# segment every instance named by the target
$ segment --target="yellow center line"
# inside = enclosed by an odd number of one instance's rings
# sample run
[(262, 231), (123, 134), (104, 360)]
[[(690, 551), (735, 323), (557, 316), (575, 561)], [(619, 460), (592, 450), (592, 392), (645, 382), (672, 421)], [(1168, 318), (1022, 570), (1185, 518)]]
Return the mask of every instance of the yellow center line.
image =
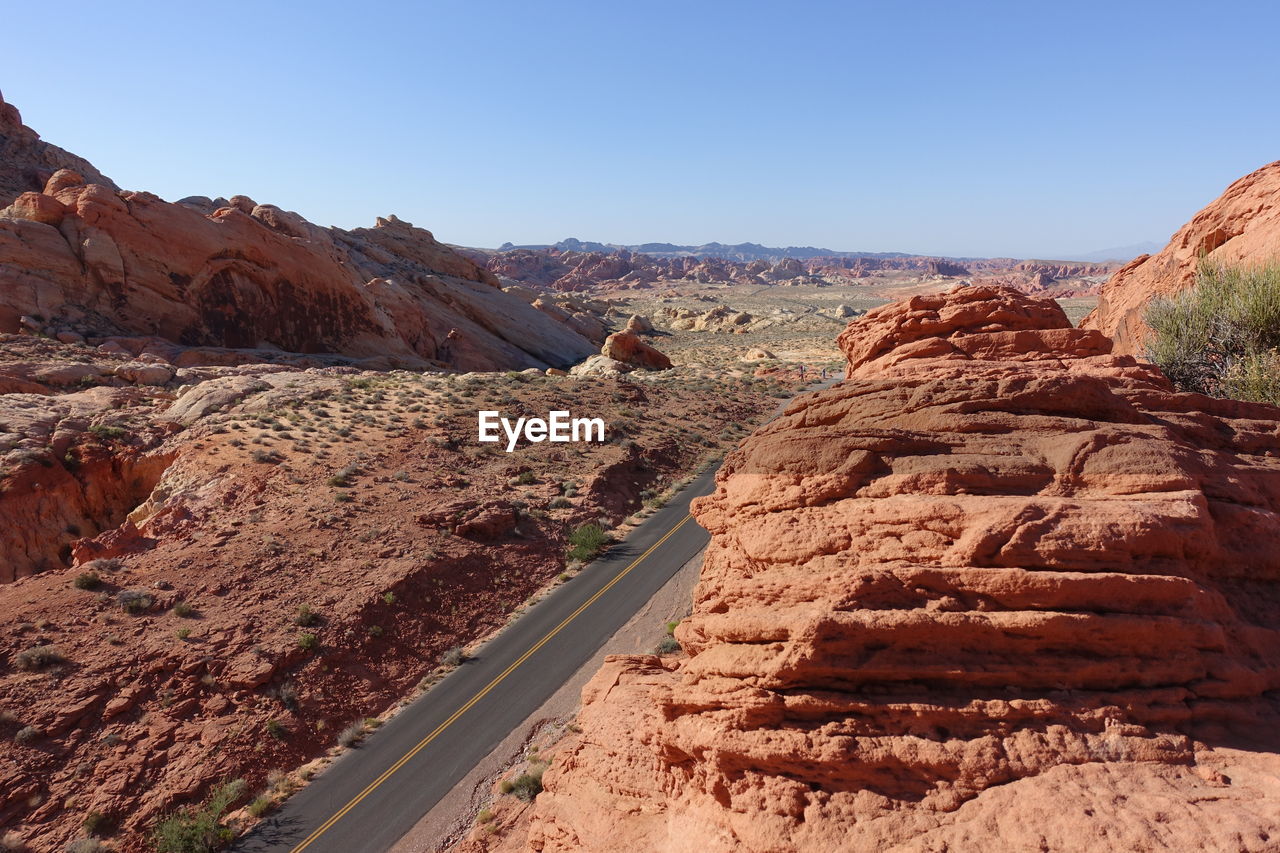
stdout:
[(300, 853), (433, 741), (441, 733), (555, 636), (691, 519), (687, 513), (675, 526), (566, 618), (525, 652), (415, 746), (372, 782), (361, 792), (294, 848), (290, 853)]

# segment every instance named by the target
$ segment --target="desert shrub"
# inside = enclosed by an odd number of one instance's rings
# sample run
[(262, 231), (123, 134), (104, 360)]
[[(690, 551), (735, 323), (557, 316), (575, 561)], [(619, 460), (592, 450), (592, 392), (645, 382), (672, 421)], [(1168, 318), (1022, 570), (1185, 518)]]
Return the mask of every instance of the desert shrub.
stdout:
[(82, 823), (82, 827), (85, 832), (90, 835), (96, 835), (101, 834), (103, 830), (107, 829), (109, 821), (107, 816), (96, 810), (88, 812)]
[(8, 831), (0, 836), (0, 850), (3, 853), (24, 853), (29, 849), (23, 838), (14, 831)]
[(117, 439), (123, 437), (126, 433), (125, 429), (118, 426), (102, 424), (90, 426), (88, 431), (95, 436), (104, 439)]
[(66, 846), (62, 848), (63, 853), (107, 853), (108, 848), (104, 846), (102, 842), (95, 838), (82, 838), (68, 842)]
[(1229, 268), (1201, 262), (1193, 287), (1171, 297), (1153, 300), (1144, 318), (1151, 332), (1146, 344), (1148, 356), (1180, 390), (1276, 404), (1280, 402), (1280, 293), (1280, 263), (1250, 268)]
[(536, 475), (531, 471), (523, 471), (511, 481), (515, 485), (530, 485), (536, 483), (537, 481)]
[(320, 614), (309, 605), (304, 604), (298, 607), (293, 624), (303, 627), (313, 626), (319, 624), (321, 620)]
[(572, 501), (563, 496), (559, 496), (552, 499), (549, 504), (549, 507), (553, 509), (558, 509), (572, 507), (573, 505)]
[(234, 836), (234, 832), (220, 821), (231, 805), (244, 794), (245, 781), (238, 779), (217, 786), (206, 800), (199, 805), (186, 807), (163, 817), (156, 824), (152, 838), (157, 853), (210, 853), (230, 841)]
[(454, 667), (458, 666), (465, 661), (467, 657), (464, 649), (460, 646), (455, 646), (445, 651), (440, 658), (440, 664), (446, 667)]
[(252, 460), (259, 463), (272, 464), (277, 464), (283, 461), (283, 456), (276, 451), (259, 449), (254, 449), (251, 454)]
[(123, 561), (118, 558), (99, 558), (84, 564), (84, 568), (88, 571), (99, 573), (120, 571), (123, 567)]
[(340, 732), (337, 738), (338, 744), (345, 748), (350, 748), (360, 743), (363, 739), (365, 735), (365, 726), (363, 721), (358, 721), (348, 726)]
[(173, 611), (178, 617), (189, 618), (195, 615), (196, 611), (195, 607), (185, 600), (179, 602), (173, 607)]
[(569, 559), (584, 562), (590, 559), (600, 552), (609, 542), (608, 534), (597, 524), (587, 524), (580, 527), (571, 534), (569, 538), (570, 548), (568, 554)]
[(14, 664), (18, 669), (27, 670), (36, 670), (65, 661), (65, 657), (55, 645), (44, 644), (31, 647), (17, 654), (14, 658)]
[(274, 807), (274, 802), (271, 797), (264, 794), (257, 797), (247, 806), (247, 810), (252, 817), (259, 818), (268, 813)]
[(185, 626), (180, 628), (175, 632), (178, 639), (183, 640), (187, 640), (190, 636), (192, 632), (191, 628)]
[(297, 644), (299, 648), (305, 651), (311, 651), (318, 647), (318, 638), (314, 633), (304, 632), (300, 632), (297, 637)]
[(671, 654), (680, 651), (682, 647), (679, 642), (672, 636), (665, 636), (660, 641), (655, 648), (655, 652), (660, 655)]
[(29, 745), (36, 742), (42, 736), (42, 732), (34, 726), (25, 726), (14, 734), (14, 743), (20, 745)]
[(153, 603), (151, 595), (144, 590), (136, 589), (126, 589), (117, 594), (116, 599), (118, 606), (127, 613), (137, 615), (150, 609)]
[(273, 718), (268, 720), (266, 724), (267, 733), (276, 739), (282, 739), (287, 732), (283, 723), (279, 720)]
[(76, 588), (84, 590), (95, 590), (101, 586), (101, 577), (97, 572), (89, 571), (80, 573), (74, 580), (73, 584)]
[(329, 486), (338, 487), (344, 487), (349, 486), (360, 472), (360, 469), (354, 465), (349, 465), (337, 471), (327, 482)]
[(298, 702), (298, 692), (295, 684), (291, 682), (286, 682), (268, 691), (268, 695), (272, 696), (278, 700), (285, 708), (292, 710), (296, 709)]
[(526, 802), (532, 802), (542, 790), (542, 783), (543, 767), (537, 767), (503, 784), (502, 789), (504, 793), (509, 793)]

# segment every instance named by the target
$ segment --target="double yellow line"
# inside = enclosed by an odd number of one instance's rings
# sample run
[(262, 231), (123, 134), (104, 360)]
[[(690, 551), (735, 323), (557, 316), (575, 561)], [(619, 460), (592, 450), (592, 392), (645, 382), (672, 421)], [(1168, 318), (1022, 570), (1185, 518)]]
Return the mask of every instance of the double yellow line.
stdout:
[(676, 525), (567, 617), (558, 625), (544, 636), (418, 743), (372, 782), (361, 792), (292, 849), (291, 853), (300, 853), (315, 841), (419, 753), (460, 717), (609, 590), (691, 519), (687, 513)]

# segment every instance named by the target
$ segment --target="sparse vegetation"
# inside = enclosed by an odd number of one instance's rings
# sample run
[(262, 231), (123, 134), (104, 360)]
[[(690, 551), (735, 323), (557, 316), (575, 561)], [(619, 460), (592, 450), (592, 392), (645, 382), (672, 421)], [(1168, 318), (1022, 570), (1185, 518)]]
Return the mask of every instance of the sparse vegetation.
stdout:
[(106, 815), (99, 811), (95, 810), (88, 812), (82, 823), (82, 827), (85, 832), (90, 835), (99, 835), (106, 829), (109, 821)]
[(42, 644), (27, 649), (17, 654), (14, 658), (14, 664), (18, 669), (31, 671), (45, 668), (65, 661), (65, 657), (58, 647), (50, 644)]
[(307, 627), (316, 625), (321, 622), (320, 614), (309, 605), (303, 603), (298, 609), (294, 619), (294, 624), (301, 627)]
[(499, 786), (502, 793), (511, 794), (526, 802), (532, 802), (542, 790), (542, 778), (545, 765), (535, 765), (529, 770), (519, 775), (513, 780), (506, 780)]
[(231, 805), (242, 797), (246, 786), (244, 781), (237, 779), (218, 786), (202, 804), (184, 808), (163, 817), (156, 824), (152, 838), (156, 853), (211, 853), (230, 841), (234, 836), (233, 830), (222, 824), (221, 820)]
[(1201, 262), (1193, 287), (1172, 297), (1154, 300), (1144, 316), (1152, 332), (1147, 342), (1148, 355), (1180, 390), (1280, 405), (1280, 263), (1253, 268), (1228, 268)]
[(140, 614), (150, 609), (153, 604), (153, 597), (145, 590), (135, 589), (127, 589), (117, 593), (116, 600), (118, 605), (124, 612), (134, 615)]
[(659, 642), (655, 648), (655, 653), (661, 655), (671, 654), (680, 651), (682, 647), (679, 642), (672, 636), (665, 636)]
[(570, 547), (567, 558), (574, 561), (585, 562), (595, 556), (608, 545), (610, 539), (607, 533), (597, 524), (587, 524), (580, 527), (571, 534), (569, 538)]
[(248, 813), (253, 817), (260, 818), (272, 810), (275, 804), (273, 799), (269, 796), (263, 793), (251, 801), (247, 807)]
[(286, 708), (290, 710), (295, 710), (298, 702), (298, 692), (296, 686), (291, 682), (285, 682), (267, 693), (275, 698)]
[(457, 667), (467, 659), (466, 651), (460, 646), (454, 646), (443, 653), (440, 658), (440, 665), (451, 668)]
[(98, 424), (90, 427), (88, 431), (95, 436), (102, 439), (109, 440), (119, 439), (126, 435), (126, 430), (120, 426), (102, 424)]
[(95, 838), (81, 838), (69, 842), (63, 849), (63, 853), (107, 853), (108, 849), (101, 841)]
[(318, 638), (314, 633), (304, 632), (300, 632), (297, 636), (297, 644), (299, 648), (305, 651), (310, 651), (316, 649), (319, 644)]
[(346, 748), (350, 748), (356, 746), (364, 739), (366, 732), (366, 728), (363, 721), (357, 721), (348, 726), (341, 731), (337, 737), (337, 741), (340, 746)]
[(14, 734), (14, 743), (18, 745), (25, 746), (33, 744), (41, 738), (43, 733), (35, 727), (27, 725)]
[(84, 590), (97, 590), (102, 584), (101, 577), (97, 572), (91, 571), (85, 571), (76, 576), (72, 584), (77, 588)]

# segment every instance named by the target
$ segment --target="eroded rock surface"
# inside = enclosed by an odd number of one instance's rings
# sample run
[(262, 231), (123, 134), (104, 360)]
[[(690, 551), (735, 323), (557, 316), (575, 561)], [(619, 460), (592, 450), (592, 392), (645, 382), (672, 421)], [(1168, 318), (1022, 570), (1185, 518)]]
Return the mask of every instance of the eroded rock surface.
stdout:
[(346, 230), (317, 227), (294, 213), (241, 196), (215, 200), (193, 197), (172, 204), (146, 192), (120, 192), (87, 163), (43, 143), (17, 119), (17, 111), (0, 100), (0, 154), (13, 157), (0, 170), (0, 252), (0, 331), (102, 338), (125, 335), (152, 337), (183, 346), (338, 354), (356, 359), (380, 359), (383, 366), (494, 370), (569, 366), (598, 350), (573, 324), (561, 322), (501, 289), (493, 275), (435, 239), (431, 233), (389, 216), (372, 227)]
[(1155, 297), (1172, 295), (1191, 286), (1201, 256), (1211, 263), (1226, 266), (1245, 266), (1280, 258), (1280, 160), (1261, 168), (1231, 184), (1220, 197), (1198, 213), (1172, 237), (1168, 245), (1157, 254), (1140, 256), (1116, 272), (1102, 288), (1099, 306), (1083, 321), (1082, 326), (1097, 329), (1116, 339), (1116, 352), (1141, 353), (1146, 329), (1142, 318), (1148, 304)]
[(694, 515), (713, 535), (690, 617), (675, 632), (687, 655), (612, 657), (584, 691), (580, 739), (566, 746), (546, 775), (527, 834), (504, 844), (543, 851), (644, 849), (669, 851), (896, 850), (1267, 850), (1280, 832), (1277, 688), (1280, 676), (1280, 553), (1274, 533), (1280, 520), (1280, 409), (1175, 392), (1157, 369), (1114, 354), (1099, 331), (1073, 329), (1057, 305), (991, 287), (969, 287), (873, 309), (839, 337), (850, 366), (846, 382), (798, 400), (727, 459), (713, 496), (696, 501)]

